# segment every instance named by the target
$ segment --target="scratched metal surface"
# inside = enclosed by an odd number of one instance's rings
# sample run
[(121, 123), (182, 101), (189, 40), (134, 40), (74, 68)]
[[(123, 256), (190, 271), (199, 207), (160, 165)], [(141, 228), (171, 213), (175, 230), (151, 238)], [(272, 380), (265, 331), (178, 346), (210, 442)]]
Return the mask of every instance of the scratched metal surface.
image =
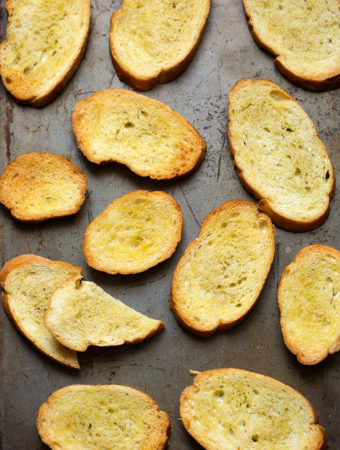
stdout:
[[(195, 449), (199, 447), (185, 432), (179, 420), (178, 408), (180, 393), (192, 380), (188, 369), (203, 370), (220, 367), (239, 367), (274, 377), (298, 390), (310, 400), (319, 415), (319, 421), (326, 429), (328, 439), (333, 449), (340, 449), (340, 427), (336, 409), (339, 402), (339, 354), (329, 357), (316, 367), (305, 367), (299, 364), (284, 346), (280, 331), (276, 292), (282, 271), (300, 249), (309, 244), (322, 243), (340, 248), (339, 195), (337, 191), (331, 205), (331, 216), (319, 230), (302, 234), (294, 234), (277, 229), (275, 261), (262, 295), (251, 313), (242, 324), (232, 330), (205, 340), (186, 333), (177, 323), (168, 307), (169, 290), (173, 272), (188, 243), (198, 235), (203, 218), (208, 212), (228, 199), (252, 199), (242, 187), (235, 173), (227, 142), (227, 93), (240, 77), (265, 77), (273, 80), (289, 90), (300, 102), (313, 119), (322, 138), (331, 155), (336, 173), (340, 173), (339, 141), (339, 120), (340, 90), (317, 94), (305, 92), (286, 81), (274, 68), (272, 58), (258, 48), (249, 34), (240, 0), (212, 0), (211, 14), (199, 49), (188, 69), (174, 82), (156, 88), (146, 94), (168, 104), (191, 121), (208, 142), (207, 158), (195, 174), (181, 181), (158, 182), (138, 177), (122, 166), (115, 164), (102, 168), (88, 162), (77, 149), (70, 127), (70, 114), (75, 103), (96, 90), (111, 87), (125, 87), (117, 78), (110, 59), (108, 45), (109, 20), (113, 11), (119, 9), (120, 0), (92, 0), (92, 23), (88, 48), (78, 71), (55, 102), (40, 110), (17, 106), (0, 86), (0, 165), (1, 172), (10, 160), (28, 151), (57, 153), (67, 156), (89, 176), (89, 189), (86, 201), (79, 213), (72, 217), (35, 225), (26, 225), (16, 222), (4, 209), (0, 207), (0, 237), (1, 263), (21, 253), (35, 253), (53, 259), (65, 260), (85, 268), (85, 278), (96, 282), (111, 294), (140, 311), (165, 321), (167, 327), (160, 335), (139, 345), (105, 349), (92, 348), (80, 356), (81, 372), (76, 372), (62, 367), (39, 353), (16, 330), (0, 307), (1, 329), (1, 450), (28, 450), (44, 448), (36, 432), (35, 419), (39, 407), (53, 391), (73, 383), (105, 384), (110, 383), (129, 385), (148, 393), (170, 417), (173, 431), (170, 441), (170, 449)], [(171, 259), (142, 274), (131, 276), (109, 276), (88, 268), (81, 253), (82, 237), (88, 223), (114, 199), (134, 189), (165, 190), (177, 198), (184, 216), (184, 229), (182, 241)], [(2, 0), (1, 33), (4, 38), (6, 19)]]

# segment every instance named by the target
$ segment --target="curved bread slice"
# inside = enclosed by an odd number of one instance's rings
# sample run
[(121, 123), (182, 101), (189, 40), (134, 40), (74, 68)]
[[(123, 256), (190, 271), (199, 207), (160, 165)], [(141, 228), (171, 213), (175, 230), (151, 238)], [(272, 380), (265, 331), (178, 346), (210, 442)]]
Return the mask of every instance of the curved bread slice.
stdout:
[(315, 127), (309, 116), (293, 98), (283, 88), (268, 80), (255, 80), (243, 79), (234, 86), (229, 95), (229, 143), (240, 180), (255, 197), (260, 199), (259, 208), (270, 216), (276, 225), (291, 231), (301, 232), (320, 227), (327, 217), (329, 212), (329, 200), (333, 193), (335, 184), (332, 165), (327, 151), (319, 138)]
[(113, 202), (97, 217), (89, 225), (84, 236), (83, 252), (88, 265), (95, 269), (112, 274), (129, 274), (142, 272), (169, 258), (174, 252), (181, 238), (183, 220), (180, 208), (175, 199), (167, 193), (159, 191), (151, 192), (139, 190), (124, 195)]
[(11, 211), (12, 216), (18, 220), (35, 222), (74, 214), (79, 210), (85, 199), (85, 194), (88, 184), (87, 176), (75, 165), (63, 156), (46, 153), (27, 153), (17, 158), (6, 167), (0, 178), (0, 202)]
[(43, 0), (39, 1), (29, 0), (6, 0), (6, 7), (8, 14), (7, 39), (0, 45), (0, 73), (6, 89), (20, 102), (27, 103), (32, 106), (41, 107), (52, 101), (76, 70), (85, 51), (90, 23), (90, 0), (55, 0), (51, 1)]
[(285, 268), (280, 283), (278, 293), (278, 299), (281, 316), (281, 327), (285, 343), (289, 350), (296, 355), (300, 363), (308, 365), (317, 364), (329, 355), (340, 350), (340, 252), (334, 248), (322, 245), (312, 245), (301, 250), (292, 263)]
[(316, 91), (332, 89), (340, 86), (340, 5), (339, 0), (310, 0), (306, 1), (282, 0), (278, 3), (259, 0), (243, 0), (249, 27), (257, 44), (275, 56), (277, 56), (274, 62), (276, 66), (290, 81), (303, 88)]
[(3, 290), (2, 301), (4, 308), (15, 325), (22, 334), (33, 343), (36, 348), (54, 360), (69, 367), (80, 369), (76, 353), (61, 345), (48, 331), (44, 323), (44, 314), (48, 306), (50, 297), (56, 288), (67, 279), (82, 272), (82, 269), (65, 262), (53, 261), (34, 255), (29, 254), (16, 257), (5, 264), (0, 273), (0, 282)]
[(270, 218), (264, 214), (259, 214), (255, 205), (251, 202), (234, 200), (226, 202), (218, 208), (207, 215), (203, 222), (199, 238), (194, 240), (187, 248), (176, 269), (172, 283), (170, 305), (180, 323), (191, 332), (206, 337), (212, 336), (213, 332), (226, 330), (238, 324), (248, 313), (256, 301), (264, 285), (272, 263), (275, 250), (274, 231)]
[(180, 402), (180, 414), (185, 428), (205, 449), (210, 450), (232, 449), (291, 450), (319, 450), (327, 447), (324, 429), (317, 422), (317, 416), (312, 406), (305, 397), (290, 387), (272, 378), (238, 369), (216, 369), (200, 373), (195, 377), (193, 386), (189, 386), (183, 391)]
[(138, 90), (148, 90), (152, 88), (158, 83), (165, 83), (177, 77), (186, 67), (192, 58), (201, 38), (208, 17), (210, 6), (210, 0), (155, 0), (123, 0), (121, 10), (112, 14), (110, 32), (110, 46), (111, 54), (117, 73), (121, 80)]
[(161, 450), (165, 448), (170, 432), (170, 423), (168, 417), (147, 394), (129, 387), (116, 385), (99, 385), (95, 386), (83, 385), (71, 385), (53, 393), (41, 407), (37, 419), (37, 428), (41, 438), (52, 450), (113, 449), (138, 450), (146, 449)]
[(75, 106), (72, 116), (72, 126), (78, 146), (85, 156), (94, 163), (105, 163), (113, 161), (124, 164), (131, 170), (139, 175), (157, 179), (168, 179), (186, 175), (194, 170), (204, 159), (206, 147), (205, 142), (198, 132), (179, 114), (171, 109), (163, 103), (125, 90), (108, 89), (99, 91), (89, 97), (82, 100)]

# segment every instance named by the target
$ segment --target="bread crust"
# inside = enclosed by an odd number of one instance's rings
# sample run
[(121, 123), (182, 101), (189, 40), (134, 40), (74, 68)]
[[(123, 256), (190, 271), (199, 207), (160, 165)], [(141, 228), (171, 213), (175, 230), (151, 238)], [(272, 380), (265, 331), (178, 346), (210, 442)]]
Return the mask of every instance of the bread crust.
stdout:
[[(330, 210), (330, 202), (325, 207), (322, 212), (311, 220), (307, 220), (303, 221), (298, 219), (294, 219), (283, 215), (277, 211), (267, 198), (263, 198), (237, 164), (237, 149), (234, 142), (234, 137), (232, 133), (230, 124), (232, 120), (231, 116), (233, 96), (245, 86), (260, 82), (267, 84), (284, 93), (289, 99), (295, 103), (304, 114), (306, 119), (312, 126), (315, 133), (314, 137), (319, 139), (317, 131), (315, 126), (309, 115), (306, 113), (302, 107), (287, 91), (277, 84), (269, 80), (263, 79), (258, 79), (254, 80), (248, 79), (240, 79), (233, 87), (229, 93), (229, 125), (228, 136), (231, 154), (234, 160), (234, 164), (239, 178), (244, 187), (259, 201), (258, 205), (259, 209), (270, 216), (275, 225), (289, 231), (300, 232), (310, 231), (319, 227), (325, 222), (328, 217)], [(335, 180), (333, 167), (327, 150), (320, 139), (324, 153), (330, 163), (330, 176), (332, 180), (328, 196), (330, 200), (334, 194), (335, 188)]]

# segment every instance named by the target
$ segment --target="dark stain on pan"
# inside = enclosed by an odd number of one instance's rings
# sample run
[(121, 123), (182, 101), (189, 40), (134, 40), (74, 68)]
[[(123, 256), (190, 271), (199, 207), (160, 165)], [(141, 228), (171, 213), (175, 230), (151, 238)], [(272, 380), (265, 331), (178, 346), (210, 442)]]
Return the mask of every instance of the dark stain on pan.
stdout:
[(11, 138), (13, 134), (11, 131), (11, 126), (13, 122), (13, 102), (9, 99), (6, 108), (6, 118), (4, 126), (4, 132), (6, 144), (6, 155), (9, 162), (11, 158)]

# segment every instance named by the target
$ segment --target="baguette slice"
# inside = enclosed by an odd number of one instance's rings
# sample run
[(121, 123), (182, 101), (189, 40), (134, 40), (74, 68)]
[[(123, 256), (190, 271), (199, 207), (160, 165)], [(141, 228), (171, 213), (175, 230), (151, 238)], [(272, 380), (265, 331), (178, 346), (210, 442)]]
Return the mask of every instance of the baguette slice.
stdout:
[(164, 323), (141, 314), (111, 296), (93, 282), (82, 281), (82, 275), (75, 275), (57, 288), (50, 300), (49, 307), (45, 314), (45, 325), (52, 335), (64, 346), (76, 351), (85, 351), (89, 345), (101, 346), (117, 346), (126, 343), (138, 343), (145, 339), (153, 336), (164, 328)]
[(90, 23), (90, 0), (55, 0), (51, 1), (43, 0), (6, 0), (5, 6), (8, 12), (7, 38), (0, 46), (0, 73), (6, 89), (21, 103), (26, 103), (36, 107), (42, 107), (53, 100), (76, 70), (85, 51)]
[(50, 297), (56, 288), (67, 279), (82, 272), (82, 269), (65, 262), (53, 261), (31, 254), (17, 256), (5, 264), (0, 273), (0, 282), (3, 290), (2, 299), (3, 306), (14, 324), (23, 335), (32, 342), (37, 349), (59, 363), (72, 368), (79, 369), (77, 354), (61, 345), (48, 331), (44, 323), (44, 314), (48, 306)]
[(312, 406), (305, 397), (290, 387), (272, 378), (242, 370), (229, 368), (205, 371), (195, 377), (193, 385), (186, 388), (181, 395), (180, 404), (180, 414), (185, 428), (206, 450), (234, 449), (289, 450), (319, 450), (327, 447), (324, 428), (317, 424), (317, 416)]
[(340, 0), (310, 0), (306, 1), (286, 0), (280, 0), (280, 2), (269, 2), (261, 0), (243, 0), (249, 27), (257, 44), (276, 57), (274, 61), (277, 68), (293, 83), (305, 89), (316, 91), (322, 91), (336, 88), (340, 86)]
[(206, 147), (206, 143), (194, 127), (179, 114), (161, 102), (124, 90), (109, 89), (99, 91), (76, 104), (72, 116), (72, 126), (78, 146), (83, 153), (90, 161), (98, 164), (107, 163), (113, 161), (124, 164), (137, 174), (155, 179), (168, 179), (186, 175), (195, 170), (204, 159)]
[(63, 156), (46, 153), (27, 153), (13, 160), (5, 169), (0, 178), (0, 202), (9, 209), (13, 217), (21, 221), (32, 222), (44, 221), (48, 219), (66, 216), (76, 213), (84, 202), (88, 183), (87, 176), (75, 165)]
[(171, 289), (170, 306), (180, 323), (189, 331), (204, 337), (209, 337), (217, 331), (223, 331), (233, 327), (243, 320), (255, 303), (261, 292), (271, 267), (275, 250), (274, 230), (270, 218), (264, 214), (258, 214), (258, 210), (252, 202), (233, 200), (224, 203), (218, 208), (208, 214), (203, 222), (199, 238), (194, 240), (187, 248), (175, 271)]
[(310, 230), (321, 226), (329, 215), (329, 201), (334, 192), (335, 182), (332, 165), (328, 153), (318, 136), (315, 126), (305, 111), (283, 88), (268, 80), (259, 79), (254, 81), (248, 79), (244, 79), (236, 83), (229, 95), (229, 139), (230, 147), (241, 183), (259, 200), (259, 208), (270, 216), (275, 224), (290, 231), (301, 232)]
[(123, 0), (120, 11), (113, 13), (111, 20), (110, 35), (110, 47), (112, 59), (119, 78), (135, 89), (144, 91), (149, 90), (159, 83), (166, 83), (174, 79), (186, 68), (193, 56), (201, 38), (208, 17), (210, 6), (210, 0)]
[(54, 392), (40, 408), (37, 419), (37, 429), (42, 440), (53, 450), (80, 450), (89, 449), (160, 450), (165, 449), (170, 432), (170, 423), (168, 417), (147, 394), (129, 387), (116, 385), (72, 385)]
[(291, 264), (286, 267), (281, 278), (278, 293), (278, 300), (281, 316), (281, 326), (285, 344), (292, 353), (296, 355), (299, 362), (306, 365), (313, 365), (319, 363), (330, 354), (340, 351), (340, 251), (324, 245), (311, 245), (301, 250)]
[(97, 217), (88, 225), (84, 239), (83, 252), (88, 265), (92, 268), (112, 274), (129, 274), (142, 272), (169, 258), (174, 252), (181, 238), (183, 222), (182, 214), (179, 205), (171, 195), (160, 191), (150, 192), (138, 190), (124, 195), (113, 202)]

